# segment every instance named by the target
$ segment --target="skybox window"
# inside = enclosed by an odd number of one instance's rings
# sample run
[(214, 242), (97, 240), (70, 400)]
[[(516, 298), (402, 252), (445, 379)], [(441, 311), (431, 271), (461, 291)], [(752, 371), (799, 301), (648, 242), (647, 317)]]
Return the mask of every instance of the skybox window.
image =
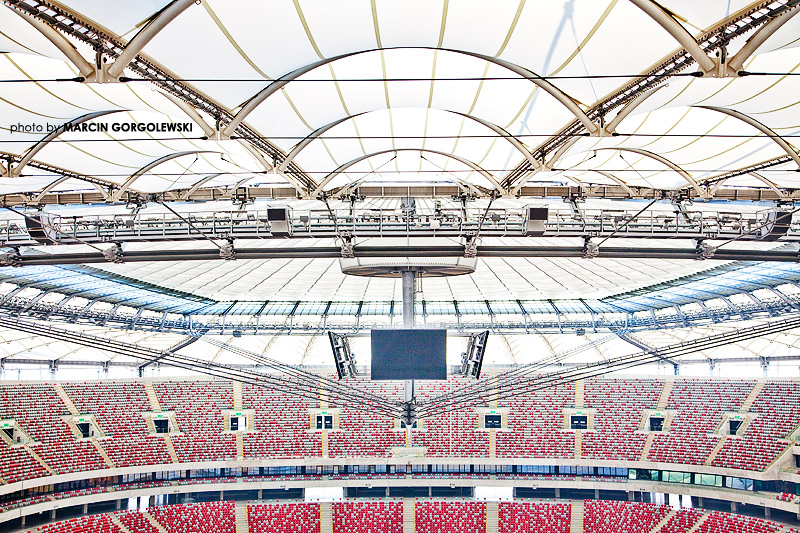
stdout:
[(500, 429), (502, 426), (502, 415), (498, 414), (486, 414), (484, 420), (484, 424), (486, 429)]
[(571, 415), (571, 429), (587, 429), (588, 425), (588, 417), (585, 415)]
[(657, 417), (653, 416), (649, 418), (649, 430), (655, 432), (662, 432), (664, 427), (664, 423), (665, 419), (662, 417)]
[(248, 422), (248, 416), (239, 415), (241, 416), (232, 415), (230, 418), (230, 431), (246, 431), (249, 429)]
[(316, 429), (333, 429), (333, 415), (316, 415)]

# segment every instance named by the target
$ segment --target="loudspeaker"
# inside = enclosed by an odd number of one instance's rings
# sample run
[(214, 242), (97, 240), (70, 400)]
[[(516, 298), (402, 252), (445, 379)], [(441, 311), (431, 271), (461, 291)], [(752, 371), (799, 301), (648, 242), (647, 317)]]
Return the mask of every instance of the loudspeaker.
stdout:
[(53, 232), (42, 224), (49, 224), (50, 221), (48, 216), (42, 212), (38, 215), (31, 215), (25, 218), (25, 222), (26, 228), (31, 238), (41, 244), (51, 244), (55, 242), (49, 235)]
[(549, 207), (543, 207), (525, 206), (525, 217), (523, 234), (527, 236), (540, 236), (544, 234), (549, 212)]
[(271, 207), (267, 209), (267, 219), (270, 224), (270, 229), (272, 234), (278, 236), (288, 236), (292, 234), (292, 230), (290, 220), (290, 209), (287, 207)]
[(774, 241), (785, 235), (790, 228), (793, 216), (790, 212), (776, 211), (770, 211), (764, 223), (768, 224), (759, 230), (759, 236), (762, 240), (769, 241)]

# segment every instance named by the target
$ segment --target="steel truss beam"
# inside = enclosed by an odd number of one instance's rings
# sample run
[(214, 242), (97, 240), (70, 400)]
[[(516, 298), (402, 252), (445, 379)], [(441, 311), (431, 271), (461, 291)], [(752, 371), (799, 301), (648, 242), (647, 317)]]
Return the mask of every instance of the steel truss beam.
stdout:
[[(734, 303), (727, 299), (727, 306), (713, 309), (706, 307), (698, 311), (678, 310), (674, 307), (665, 307), (654, 317), (622, 312), (596, 312), (588, 319), (584, 313), (539, 313), (528, 316), (521, 307), (516, 316), (506, 315), (502, 321), (492, 320), (490, 316), (483, 322), (462, 323), (457, 315), (449, 321), (443, 317), (434, 321), (435, 327), (442, 327), (463, 334), (489, 329), (496, 333), (510, 334), (545, 333), (574, 333), (589, 331), (628, 332), (679, 328), (774, 317), (797, 315), (800, 298), (792, 295), (742, 303)], [(54, 304), (44, 304), (34, 298), (16, 296), (23, 287), (12, 291), (0, 300), (0, 310), (11, 315), (77, 324), (101, 325), (112, 328), (191, 335), (324, 335), (329, 331), (354, 334), (365, 333), (374, 328), (387, 327), (384, 321), (372, 324), (363, 314), (355, 324), (351, 321), (337, 322), (337, 315), (323, 315), (323, 320), (303, 321), (303, 316), (294, 316), (292, 321), (287, 323), (264, 323), (251, 318), (260, 314), (250, 315), (239, 323), (227, 323), (224, 316), (212, 317), (198, 310), (199, 317), (187, 314), (174, 317), (142, 317), (142, 307), (135, 315), (94, 311), (88, 306), (80, 307), (68, 306), (64, 300)], [(104, 300), (99, 297), (92, 302)]]
[[(692, 53), (685, 48), (681, 48), (615, 92), (597, 102), (585, 113), (592, 123), (599, 124), (610, 111), (623, 106), (647, 92), (664, 86), (676, 74), (696, 63)], [(782, 15), (789, 13), (800, 4), (800, 0), (766, 0), (733, 15), (714, 28), (693, 40), (698, 47), (690, 46), (700, 58), (699, 49), (710, 60), (708, 53), (713, 50), (727, 45), (732, 39), (740, 37), (769, 23)], [(591, 130), (586, 128), (580, 121), (575, 120), (532, 151), (543, 164), (546, 155), (553, 153), (576, 136), (590, 134)], [(508, 190), (512, 190), (528, 174), (537, 170), (528, 161), (524, 161), (509, 173), (502, 185)], [(638, 3), (646, 3), (642, 0)]]
[[(586, 252), (583, 246), (479, 246), (476, 257), (502, 257), (585, 258)], [(438, 246), (379, 247), (356, 246), (353, 257), (360, 258), (435, 257), (464, 257), (465, 246)], [(271, 249), (253, 248), (235, 249), (235, 259), (336, 259), (342, 257), (341, 247), (284, 247)], [(700, 258), (696, 249), (683, 249), (636, 247), (608, 247), (604, 246), (597, 257), (617, 259), (658, 259), (695, 260)], [(122, 254), (121, 262), (186, 261), (224, 260), (218, 249), (166, 250), (127, 251)], [(110, 260), (101, 252), (85, 253), (42, 254), (16, 254), (4, 263), (17, 266), (34, 265), (58, 265), (103, 263)], [(755, 261), (800, 262), (800, 256), (797, 250), (774, 249), (770, 250), (747, 250), (726, 248), (716, 250), (712, 259), (723, 261)]]
[[(137, 214), (93, 215), (62, 217), (55, 212), (20, 212), (20, 215), (39, 219), (43, 226), (42, 234), (31, 237), (24, 220), (0, 219), (0, 243), (9, 246), (24, 246), (40, 244), (62, 244), (155, 241), (166, 242), (207, 239), (282, 239), (336, 238), (339, 231), (346, 231), (356, 238), (436, 237), (443, 238), (457, 238), (469, 232), (488, 237), (525, 236), (525, 209), (490, 209), (486, 216), (479, 210), (466, 214), (460, 209), (419, 209), (412, 215), (399, 213), (396, 209), (378, 210), (333, 210), (311, 209), (290, 213), (291, 233), (274, 235), (266, 210), (231, 211), (198, 211), (179, 216), (174, 212), (143, 216)], [(583, 218), (577, 221), (570, 210), (550, 209), (542, 238), (582, 238), (587, 236), (635, 239), (733, 239), (758, 242), (769, 228), (771, 211), (747, 215), (693, 211), (684, 211), (681, 215), (654, 211), (646, 212), (634, 218), (635, 211), (603, 210), (583, 210)], [(794, 224), (780, 239), (785, 242), (800, 241), (800, 224)], [(777, 209), (775, 217), (786, 213)]]

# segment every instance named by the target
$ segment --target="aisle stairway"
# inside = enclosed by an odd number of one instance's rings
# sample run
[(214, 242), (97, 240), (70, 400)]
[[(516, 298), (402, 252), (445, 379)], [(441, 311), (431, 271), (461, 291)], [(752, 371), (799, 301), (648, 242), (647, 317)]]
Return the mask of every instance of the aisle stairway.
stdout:
[(656, 409), (662, 410), (667, 408), (669, 400), (675, 381), (675, 377), (668, 377), (665, 381), (664, 386), (659, 397), (656, 407)]
[(415, 500), (408, 498), (403, 500), (403, 533), (416, 533), (415, 508)]
[(29, 445), (25, 444), (24, 443), (23, 448), (27, 450), (32, 457), (47, 471), (52, 475), (57, 475), (56, 471), (49, 466), (39, 454), (34, 451)]
[(71, 415), (77, 415), (81, 414), (77, 408), (71, 400), (66, 392), (60, 384), (53, 384), (56, 393), (65, 405)]
[(166, 447), (168, 451), (173, 463), (181, 463), (177, 455), (172, 441), (169, 435), (164, 435), (164, 439)]
[(724, 445), (728, 438), (727, 436), (723, 435), (716, 444), (709, 455), (705, 460), (704, 465), (710, 465), (713, 461)]
[(644, 461), (648, 460), (649, 452), (655, 439), (655, 433), (648, 433), (647, 437), (641, 453), (640, 460)]
[(169, 533), (147, 510), (143, 510), (142, 515), (161, 533)]
[(320, 504), (321, 533), (333, 533), (332, 507), (332, 503), (325, 502)]
[(242, 389), (242, 383), (238, 381), (233, 381), (233, 409), (240, 412), (243, 408)]
[(677, 514), (677, 510), (671, 510), (658, 522), (655, 525), (650, 531), (649, 533), (657, 533)]
[(748, 395), (744, 402), (738, 412), (748, 412), (754, 402), (759, 394), (763, 389), (766, 383), (766, 379), (762, 378), (757, 381), (754, 387)]
[(711, 515), (710, 514), (704, 514), (692, 527), (688, 529), (686, 533), (695, 533), (700, 530), (700, 528), (705, 521), (708, 520)]
[(486, 513), (486, 533), (498, 533), (499, 527), (499, 502), (487, 502)]
[(584, 519), (584, 501), (573, 501), (571, 508), (570, 529), (570, 533), (583, 533), (584, 529), (583, 527)]
[(108, 467), (112, 468), (116, 468), (115, 464), (97, 439), (92, 439), (92, 443), (97, 451), (101, 456)]
[(240, 502), (236, 501), (235, 504), (235, 521), (236, 533), (248, 533), (249, 531), (248, 519), (247, 504), (246, 502)]
[(124, 533), (138, 533), (132, 531), (126, 526), (122, 523), (118, 517), (112, 514), (108, 515), (110, 519), (115, 525), (118, 528)]
[(157, 413), (162, 411), (155, 391), (153, 385), (152, 380), (144, 380), (143, 382), (148, 399), (151, 407), (151, 411)]

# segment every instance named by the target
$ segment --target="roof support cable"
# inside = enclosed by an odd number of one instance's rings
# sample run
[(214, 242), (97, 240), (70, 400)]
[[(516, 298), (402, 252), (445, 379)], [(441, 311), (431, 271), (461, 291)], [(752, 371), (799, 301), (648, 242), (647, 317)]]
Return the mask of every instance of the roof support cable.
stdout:
[(792, 216), (800, 210), (800, 206), (791, 211), (782, 214), (776, 217), (775, 220), (768, 220), (760, 225), (750, 229), (750, 230), (735, 237), (731, 238), (716, 246), (711, 245), (698, 240), (697, 247), (698, 259), (708, 259), (712, 258), (717, 250), (724, 246), (754, 233), (771, 225), (774, 225), (782, 221), (788, 217), (790, 222)]
[(41, 217), (37, 218), (16, 210), (8, 206), (4, 205), (2, 207), (31, 221), (53, 231), (57, 234), (64, 235), (82, 244), (90, 247), (98, 251), (108, 260), (114, 262), (119, 262), (121, 258), (121, 246), (117, 243), (112, 247), (108, 249), (103, 249), (73, 235), (68, 235), (63, 233), (59, 229), (48, 223)]
[(625, 221), (621, 226), (617, 228), (610, 234), (603, 239), (603, 240), (596, 244), (596, 251), (599, 252), (599, 247), (604, 243), (610, 238), (620, 231), (624, 229), (632, 222), (636, 219), (658, 201), (661, 199), (659, 198), (654, 198), (648, 205), (643, 208), (631, 218)]
[[(534, 391), (591, 377), (601, 376), (611, 372), (657, 362), (667, 357), (672, 358), (737, 342), (786, 331), (800, 326), (800, 318), (795, 318), (772, 322), (753, 327), (682, 342), (657, 349), (652, 352), (642, 352), (578, 366), (571, 369), (547, 373), (528, 379), (519, 379), (525, 376), (516, 376), (488, 386), (482, 382), (458, 394), (446, 393), (421, 406), (418, 416), (423, 417), (437, 416), (452, 411), (486, 403), (511, 398)], [(499, 375), (508, 376), (512, 371)]]
[(330, 217), (333, 221), (336, 238), (340, 240), (341, 246), (341, 254), (343, 258), (354, 258), (354, 249), (355, 245), (354, 240), (354, 235), (349, 232), (344, 232), (340, 231), (336, 215), (335, 214), (329, 204), (327, 195), (322, 193), (321, 198), (324, 202)]
[(494, 200), (497, 196), (497, 192), (493, 191), (486, 208), (483, 213), (479, 221), (477, 230), (474, 235), (468, 232), (464, 235), (465, 243), (464, 258), (473, 258), (477, 257), (477, 249), (481, 230)]
[(399, 404), (379, 395), (360, 389), (355, 388), (319, 375), (311, 373), (235, 346), (214, 339), (206, 338), (205, 342), (253, 361), (263, 366), (276, 370), (293, 378), (299, 383), (303, 383), (331, 394), (350, 401), (368, 403), (374, 405), (379, 410), (385, 412), (396, 408)]
[[(285, 374), (271, 374), (263, 373), (251, 368), (241, 368), (186, 356), (168, 351), (163, 351), (84, 333), (61, 329), (41, 324), (0, 315), (0, 326), (60, 340), (150, 362), (158, 359), (161, 363), (192, 371), (250, 384), (272, 390), (317, 401), (323, 400), (336, 402), (354, 409), (369, 412), (377, 412), (392, 418), (401, 418), (400, 410), (387, 398), (383, 404), (356, 397), (340, 397), (337, 393), (320, 386), (320, 382), (310, 382), (300, 381)], [(358, 392), (355, 388), (345, 387)], [(320, 379), (325, 379), (320, 376), (315, 376)]]
[(235, 258), (232, 238), (227, 239), (226, 245), (221, 246), (207, 235), (201, 231), (188, 219), (184, 217), (161, 200), (156, 200), (156, 202), (164, 207), (186, 224), (199, 235), (206, 239), (219, 249), (221, 257), (225, 259), (233, 259)]

